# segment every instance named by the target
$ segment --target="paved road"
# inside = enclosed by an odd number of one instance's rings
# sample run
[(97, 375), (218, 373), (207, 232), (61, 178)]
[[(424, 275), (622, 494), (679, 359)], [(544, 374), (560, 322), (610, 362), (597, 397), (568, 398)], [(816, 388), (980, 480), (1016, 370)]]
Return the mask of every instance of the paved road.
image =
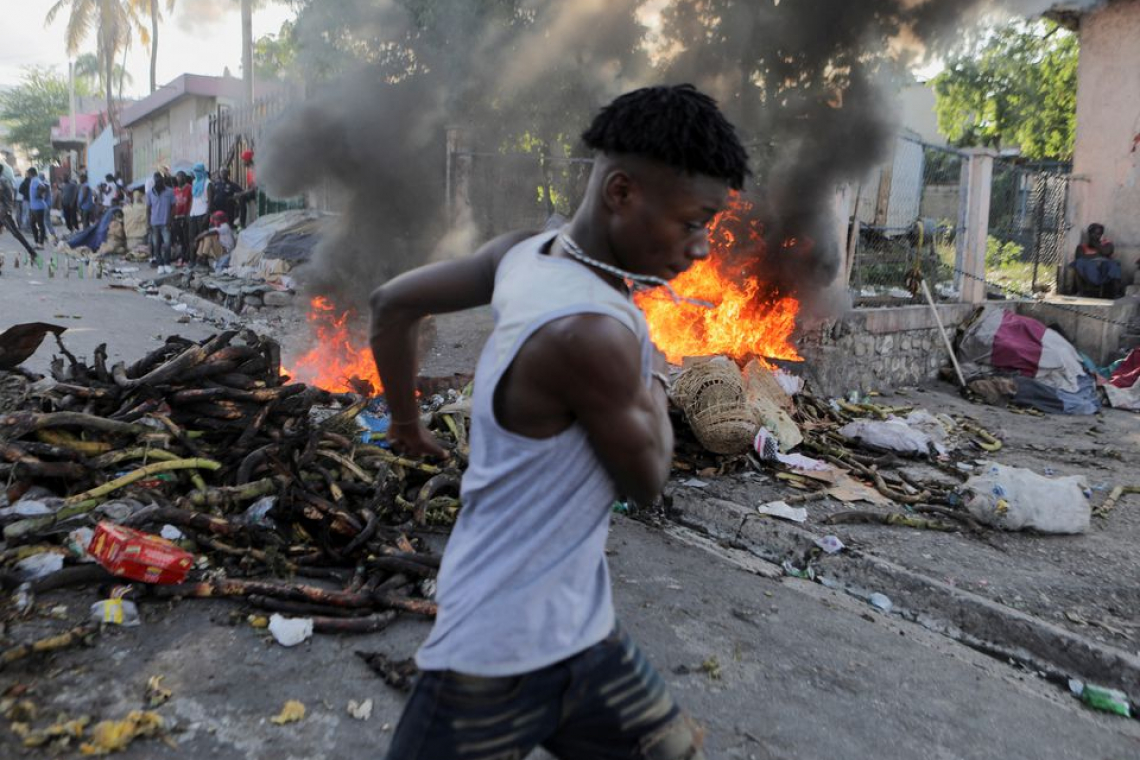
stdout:
[[(685, 705), (707, 726), (710, 758), (880, 758), (884, 760), (1012, 758), (1126, 760), (1140, 756), (1140, 724), (1091, 712), (1056, 688), (907, 623), (900, 622), (814, 584), (762, 578), (694, 546), (627, 519), (619, 519), (610, 540), (610, 556), (619, 615)], [(320, 637), (295, 649), (283, 649), (244, 623), (238, 605), (221, 601), (145, 605), (143, 627), (111, 631), (91, 650), (59, 654), (45, 666), (24, 666), (0, 672), (0, 692), (15, 682), (34, 682), (34, 696), (46, 715), (62, 710), (112, 718), (141, 707), (147, 678), (162, 674), (175, 697), (158, 711), (175, 724), (178, 751), (152, 741), (137, 742), (121, 758), (324, 759), (381, 757), (403, 702), (353, 655), (353, 650), (381, 650), (398, 657), (409, 656), (428, 629), (423, 622), (404, 621), (382, 634), (352, 638)], [(309, 713), (303, 722), (281, 728), (268, 722), (287, 699), (301, 699)], [(374, 715), (366, 723), (345, 714), (348, 700), (374, 699)], [(53, 605), (63, 599), (75, 613), (92, 601), (92, 591), (45, 599)], [(16, 757), (12, 734), (0, 731), (0, 757)]]
[[(144, 297), (134, 290), (111, 287), (117, 281), (108, 276), (98, 280), (89, 274), (82, 280), (75, 270), (66, 278), (62, 268), (65, 257), (59, 256), (60, 268), (54, 278), (49, 278), (47, 269), (24, 266), (14, 268), (14, 254), (18, 246), (9, 234), (0, 235), (0, 249), (6, 260), (0, 279), (0, 332), (15, 323), (41, 321), (62, 325), (69, 328), (63, 337), (67, 348), (80, 359), (89, 359), (97, 345), (107, 342), (110, 363), (135, 360), (163, 343), (168, 336), (178, 334), (191, 339), (200, 339), (217, 331), (198, 320), (180, 324), (181, 314), (159, 300)], [(23, 365), (31, 371), (47, 374), (52, 356), (59, 352), (55, 342), (49, 337), (33, 357)], [(142, 275), (151, 272), (144, 263)]]

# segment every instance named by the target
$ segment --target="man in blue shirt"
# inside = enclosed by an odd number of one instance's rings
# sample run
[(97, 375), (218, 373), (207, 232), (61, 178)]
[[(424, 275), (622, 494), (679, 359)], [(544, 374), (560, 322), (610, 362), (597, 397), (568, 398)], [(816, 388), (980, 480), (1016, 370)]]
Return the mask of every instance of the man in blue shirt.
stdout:
[(35, 168), (30, 168), (29, 172), (31, 179), (29, 186), (29, 200), (30, 216), (34, 241), (37, 246), (42, 248), (46, 240), (46, 220), (47, 206), (46, 202), (47, 188)]
[(153, 188), (147, 193), (147, 199), (151, 252), (151, 266), (157, 266), (159, 275), (175, 271), (169, 264), (171, 241), (170, 225), (174, 200), (174, 192), (166, 186), (165, 179), (161, 173), (155, 171)]

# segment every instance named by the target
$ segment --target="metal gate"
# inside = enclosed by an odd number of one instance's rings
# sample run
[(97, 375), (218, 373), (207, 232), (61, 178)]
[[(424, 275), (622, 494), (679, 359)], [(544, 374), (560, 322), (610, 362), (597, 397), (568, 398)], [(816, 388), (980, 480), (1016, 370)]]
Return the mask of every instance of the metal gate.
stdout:
[(1071, 175), (1054, 170), (1040, 170), (1000, 159), (994, 162), (986, 264), (986, 279), (1014, 293), (1044, 293), (1058, 290), (1058, 273), (1066, 260), (1065, 242), (1073, 225), (1068, 217)]

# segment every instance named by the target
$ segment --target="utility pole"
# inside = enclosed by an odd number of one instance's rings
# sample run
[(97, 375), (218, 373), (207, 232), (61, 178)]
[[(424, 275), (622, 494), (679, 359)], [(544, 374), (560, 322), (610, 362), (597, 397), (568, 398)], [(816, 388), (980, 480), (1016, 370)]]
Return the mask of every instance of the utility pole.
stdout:
[(245, 103), (253, 103), (253, 58), (252, 21), (252, 0), (241, 0), (242, 51), (242, 67)]

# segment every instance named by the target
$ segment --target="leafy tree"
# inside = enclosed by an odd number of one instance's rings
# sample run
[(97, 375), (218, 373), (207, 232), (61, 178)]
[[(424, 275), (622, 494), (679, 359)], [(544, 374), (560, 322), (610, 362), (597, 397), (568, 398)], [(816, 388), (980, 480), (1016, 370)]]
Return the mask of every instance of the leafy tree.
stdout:
[[(52, 68), (40, 67), (26, 67), (20, 85), (0, 94), (0, 119), (10, 126), (10, 141), (22, 146), (32, 158), (42, 162), (53, 159), (57, 153), (51, 144), (51, 128), (57, 124), (60, 117), (69, 112), (69, 88), (67, 78), (59, 75)], [(86, 88), (77, 82), (77, 93), (87, 94)]]
[(1019, 147), (1023, 156), (1033, 159), (1069, 160), (1072, 156), (1075, 132), (1076, 81), (1078, 48), (1077, 37), (1049, 21), (1016, 22), (973, 40), (950, 57), (945, 70), (933, 80), (939, 129), (958, 146)]
[(293, 22), (285, 20), (276, 34), (270, 33), (261, 37), (254, 42), (253, 59), (254, 70), (259, 79), (270, 80), (284, 78), (294, 67), (297, 55), (297, 46)]
[(102, 72), (107, 111), (113, 127), (117, 132), (118, 120), (114, 108), (114, 64), (118, 53), (127, 47), (135, 30), (141, 28), (140, 20), (131, 0), (57, 0), (48, 11), (44, 24), (51, 24), (61, 11), (68, 10), (65, 40), (68, 55), (75, 55), (83, 41), (94, 31), (96, 38), (96, 55)]

